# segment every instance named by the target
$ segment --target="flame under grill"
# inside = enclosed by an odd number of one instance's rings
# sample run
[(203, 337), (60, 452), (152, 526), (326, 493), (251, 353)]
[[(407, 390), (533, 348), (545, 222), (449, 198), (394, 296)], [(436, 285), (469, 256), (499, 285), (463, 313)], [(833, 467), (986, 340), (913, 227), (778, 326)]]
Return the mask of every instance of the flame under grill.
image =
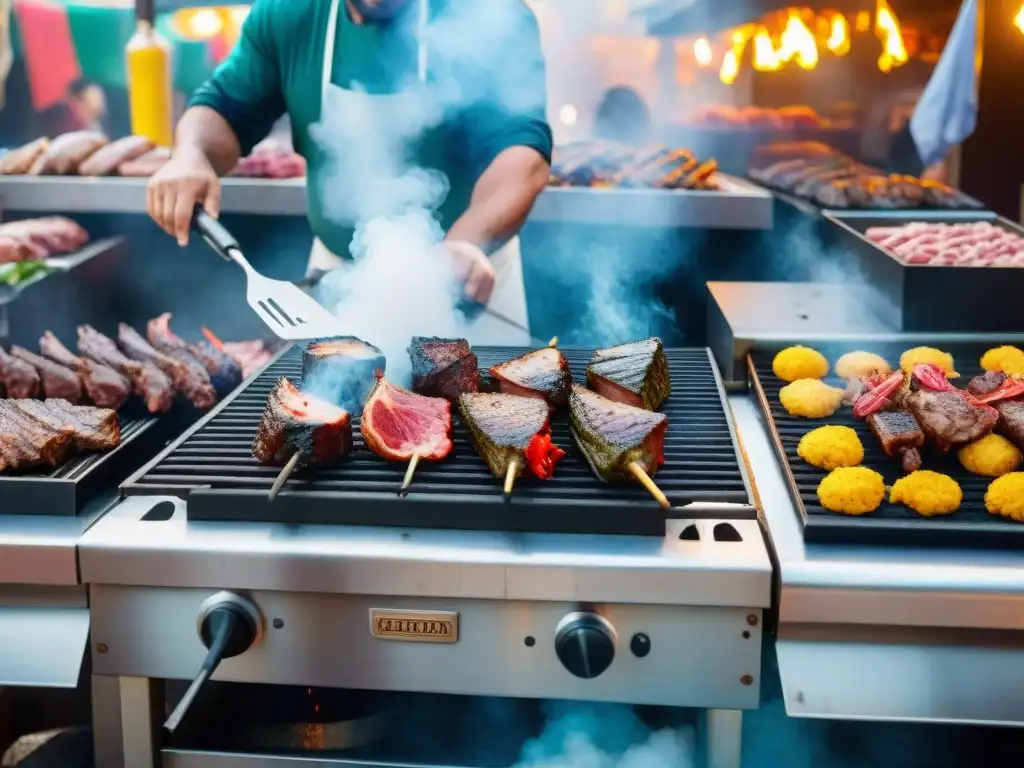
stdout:
[[(456, 417), (453, 454), (444, 463), (420, 463), (407, 499), (396, 497), (406, 466), (389, 463), (365, 450), (354, 418), (356, 449), (348, 461), (340, 467), (297, 472), (272, 504), (266, 500), (278, 469), (259, 465), (251, 456), (251, 444), (270, 389), (282, 375), (298, 381), (302, 367), (298, 348), (292, 348), (123, 486), (127, 494), (165, 494), (186, 498), (189, 519), (378, 525), (512, 531), (664, 535), (665, 514), (640, 486), (605, 486), (595, 479), (571, 442), (566, 414), (559, 412), (552, 423), (554, 441), (568, 452), (549, 482), (521, 476), (509, 503), (504, 502), (501, 481), (494, 479), (468, 441), (467, 433)], [(692, 502), (728, 502), (742, 506), (715, 512), (717, 517), (754, 517), (724, 405), (724, 395), (706, 349), (667, 349), (674, 393), (662, 410), (670, 418), (665, 443), (666, 463), (655, 479), (676, 507)], [(508, 348), (476, 348), (482, 370), (529, 350)], [(564, 350), (577, 381), (583, 381), (591, 350)]]

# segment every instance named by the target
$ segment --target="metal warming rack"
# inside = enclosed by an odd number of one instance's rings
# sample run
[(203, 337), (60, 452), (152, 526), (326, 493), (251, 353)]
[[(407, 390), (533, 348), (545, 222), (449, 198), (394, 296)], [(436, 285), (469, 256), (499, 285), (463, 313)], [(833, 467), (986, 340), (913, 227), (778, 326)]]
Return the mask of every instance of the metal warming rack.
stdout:
[[(369, 522), (360, 505), (385, 517), (383, 526), (270, 522), (262, 501), (273, 472), (254, 469), (247, 452), (268, 380), (298, 369), (287, 353), (249, 385), (256, 401), (239, 394), (125, 486), (131, 494), (86, 533), (80, 543), (83, 578), (89, 583), (93, 628), (93, 702), (98, 766), (131, 768), (266, 765), (270, 755), (241, 748), (213, 752), (182, 737), (161, 737), (164, 681), (191, 679), (206, 653), (196, 631), (198, 618), (221, 605), (242, 606), (262, 628), (259, 644), (217, 666), (214, 681), (381, 691), (622, 702), (707, 709), (703, 724), (710, 767), (738, 768), (742, 709), (757, 707), (760, 687), (761, 629), (770, 600), (772, 568), (749, 497), (716, 373), (705, 350), (667, 350), (681, 398), (666, 411), (686, 427), (667, 439), (669, 461), (657, 478), (680, 504), (717, 490), (716, 499), (674, 509), (657, 536), (589, 535), (445, 529), (439, 511), (425, 511), (435, 527), (421, 528), (388, 519), (384, 496), (393, 497), (403, 471), (368, 456), (326, 480), (300, 479), (290, 511), (300, 513), (306, 483), (326, 482), (338, 516)], [(227, 520), (196, 519), (194, 500), (229, 484), (232, 471), (252, 490), (249, 521), (239, 519), (243, 506)], [(500, 489), (459, 437), (453, 465), (469, 497), (500, 496)], [(602, 635), (604, 667), (585, 669), (561, 656), (564, 636)], [(522, 486), (523, 500), (504, 505), (523, 512), (539, 505), (558, 515), (558, 477), (543, 487)], [(563, 494), (571, 498), (596, 483), (566, 458)], [(641, 494), (613, 492), (606, 506), (628, 516), (651, 504)], [(513, 357), (520, 349), (477, 348), (482, 366)], [(415, 620), (434, 634), (395, 634), (393, 626)], [(327, 765), (378, 766), (374, 758), (323, 759)], [(449, 470), (438, 466), (436, 477), (424, 476), (424, 498)], [(311, 753), (273, 757), (286, 766), (310, 759)], [(568, 349), (577, 373), (589, 355)], [(478, 513), (494, 515), (497, 506), (485, 500)], [(462, 503), (458, 490), (446, 494), (447, 505)], [(497, 528), (509, 519), (504, 512), (486, 525)], [(681, 457), (694, 456), (699, 479)], [(598, 509), (585, 495), (577, 503)]]
[(1018, 694), (1024, 679), (1024, 653), (1016, 636), (1024, 627), (1020, 604), (1024, 588), (1024, 556), (1019, 549), (975, 548), (949, 536), (942, 547), (902, 544), (818, 542), (808, 538), (761, 407), (746, 389), (748, 354), (767, 355), (795, 343), (824, 348), (839, 344), (869, 349), (926, 345), (956, 348), (1024, 343), (1021, 334), (901, 334), (868, 315), (854, 287), (799, 284), (718, 284), (711, 284), (712, 345), (735, 394), (730, 399), (779, 569), (777, 654), (787, 712), (794, 716), (852, 719), (974, 723), (1018, 726), (1024, 724), (1024, 702)]

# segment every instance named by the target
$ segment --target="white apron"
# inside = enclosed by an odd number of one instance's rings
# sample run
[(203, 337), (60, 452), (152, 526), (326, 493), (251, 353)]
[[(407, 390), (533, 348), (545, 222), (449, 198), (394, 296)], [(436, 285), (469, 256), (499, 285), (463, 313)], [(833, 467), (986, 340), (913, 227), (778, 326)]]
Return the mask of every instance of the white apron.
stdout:
[[(519, 238), (515, 237), (490, 257), (496, 273), (495, 289), (486, 308), (471, 320), (465, 333), (470, 344), (528, 346), (531, 342), (523, 276)], [(356, 111), (351, 108), (353, 101), (361, 99), (359, 113), (364, 115), (368, 105), (373, 111), (373, 119), (386, 126), (393, 111), (408, 109), (409, 94), (371, 95), (334, 85), (331, 81), (339, 14), (344, 11), (342, 7), (343, 0), (332, 0), (325, 42), (324, 64), (322, 78), (322, 112), (342, 115)], [(350, 268), (351, 263), (328, 250), (320, 240), (315, 238), (307, 266), (307, 275)], [(426, 83), (427, 53), (421, 36), (418, 53), (418, 78), (421, 84)], [(426, 26), (427, 0), (420, 0), (420, 31)], [(355, 143), (359, 141), (358, 130), (349, 135), (337, 137), (339, 141)], [(344, 124), (343, 119), (331, 124)]]

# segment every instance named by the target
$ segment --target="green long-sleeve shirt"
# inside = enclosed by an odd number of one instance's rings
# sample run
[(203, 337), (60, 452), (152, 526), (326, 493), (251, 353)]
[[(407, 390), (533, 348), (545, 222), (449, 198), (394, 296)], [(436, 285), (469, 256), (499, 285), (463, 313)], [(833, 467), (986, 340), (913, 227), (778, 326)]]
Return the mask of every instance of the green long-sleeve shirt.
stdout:
[[(442, 124), (434, 130), (432, 156), (417, 159), (422, 166), (440, 171), (448, 177), (451, 189), (437, 216), (444, 230), (466, 209), (474, 182), (501, 151), (514, 146), (532, 147), (549, 161), (552, 147), (551, 132), (545, 118), (546, 91), (544, 67), (536, 19), (522, 0), (432, 0), (431, 16), (465, 41), (466, 25), (459, 22), (459, 14), (472, 3), (485, 2), (496, 29), (485, 29), (488, 45), (460, 42), (440, 35), (437, 43), (428, 43), (428, 85), (439, 85), (441, 93), (457, 92), (457, 108), (448, 111)], [(310, 179), (315, 179), (324, 156), (310, 136), (310, 126), (320, 120), (322, 73), (330, 0), (255, 0), (234, 50), (204, 85), (193, 94), (190, 104), (214, 108), (233, 128), (245, 153), (266, 136), (274, 123), (285, 113), (290, 117), (295, 148), (308, 162)], [(417, 45), (410, 17), (416, 12), (413, 0), (406, 14), (388, 23), (355, 24), (349, 19), (343, 0), (339, 4), (339, 19), (331, 82), (345, 89), (357, 87), (370, 94), (393, 94), (416, 73)], [(347, 256), (352, 231), (326, 219), (311, 180), (309, 218), (313, 231), (332, 252)]]

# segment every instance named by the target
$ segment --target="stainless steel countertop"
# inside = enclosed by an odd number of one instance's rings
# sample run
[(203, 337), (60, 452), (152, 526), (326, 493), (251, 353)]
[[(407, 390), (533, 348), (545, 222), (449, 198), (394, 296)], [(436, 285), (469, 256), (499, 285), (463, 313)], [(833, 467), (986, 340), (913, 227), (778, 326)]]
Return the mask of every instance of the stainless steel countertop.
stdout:
[[(493, 599), (769, 607), (772, 567), (757, 521), (730, 521), (744, 539), (740, 542), (714, 542), (712, 520), (696, 521), (702, 540), (682, 541), (677, 536), (690, 521), (672, 520), (665, 538), (525, 534), (248, 523), (188, 522), (182, 500), (133, 496), (115, 507), (84, 535), (79, 544), (82, 578), (89, 584), (196, 587)], [(174, 505), (171, 518), (147, 521), (142, 519), (160, 501)]]
[(749, 460), (761, 507), (780, 566), (780, 624), (842, 624), (905, 627), (945, 627), (1024, 630), (1024, 552), (986, 550), (822, 545), (805, 545), (800, 520), (792, 502), (757, 405), (748, 394), (730, 396), (729, 401)]

